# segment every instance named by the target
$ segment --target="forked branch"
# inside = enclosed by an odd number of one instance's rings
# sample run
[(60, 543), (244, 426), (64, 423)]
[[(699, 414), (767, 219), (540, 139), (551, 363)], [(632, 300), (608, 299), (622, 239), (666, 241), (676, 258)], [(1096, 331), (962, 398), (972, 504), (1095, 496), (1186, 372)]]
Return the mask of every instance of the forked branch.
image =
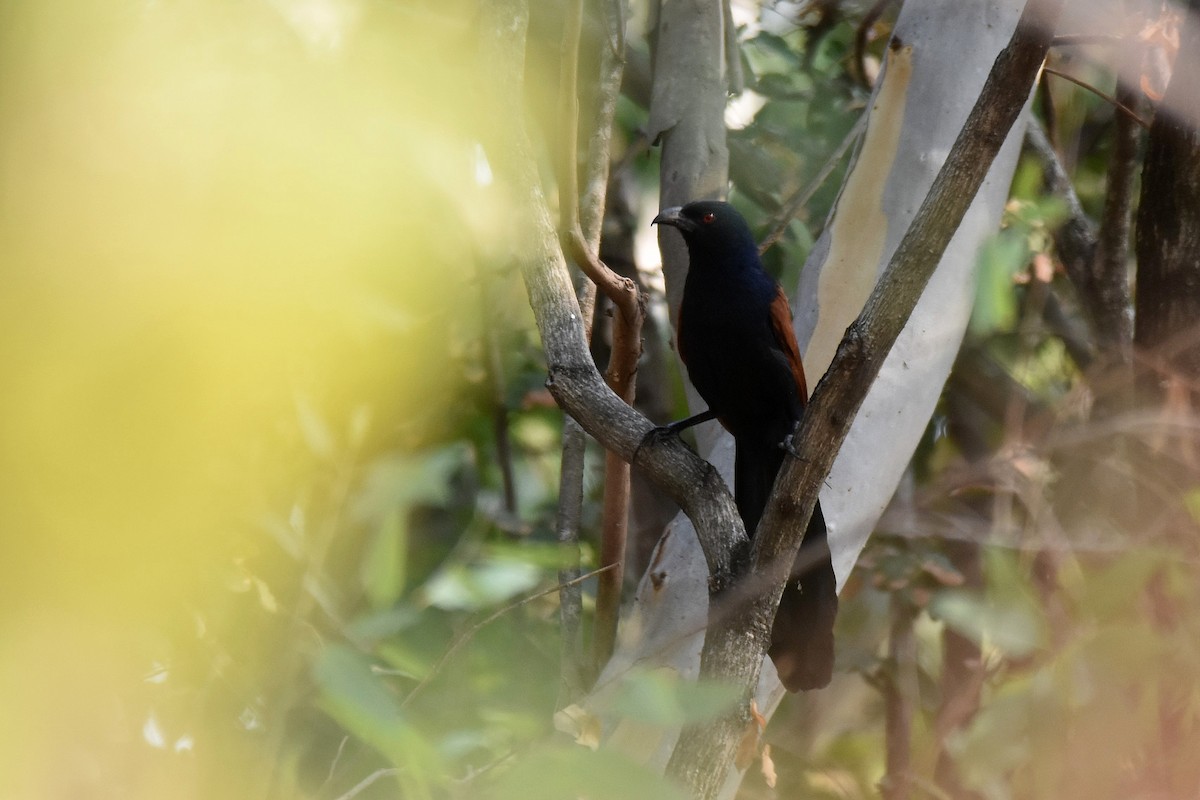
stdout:
[[(1007, 47), (997, 57), (976, 103), (930, 191), (857, 320), (850, 326), (828, 370), (817, 386), (794, 439), (804, 458), (788, 458), (752, 545), (752, 573), (772, 589), (727, 615), (711, 615), (701, 660), (701, 676), (749, 688), (755, 686), (785, 578), (801, 542), (821, 486), (861, 404), (982, 183), (996, 155), (1023, 109), (1041, 68), (1061, 11), (1062, 0), (1030, 0)], [(668, 771), (687, 785), (696, 797), (713, 797), (719, 792), (746, 716), (744, 710), (703, 725), (686, 727), (668, 765)]]

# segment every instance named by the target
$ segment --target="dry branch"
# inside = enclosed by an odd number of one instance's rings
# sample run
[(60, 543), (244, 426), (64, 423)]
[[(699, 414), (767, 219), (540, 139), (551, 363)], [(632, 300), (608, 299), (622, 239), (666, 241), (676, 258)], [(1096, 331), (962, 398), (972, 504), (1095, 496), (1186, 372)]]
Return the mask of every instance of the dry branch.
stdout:
[(732, 553), (746, 550), (747, 539), (732, 498), (720, 475), (678, 439), (653, 440), (640, 446), (654, 427), (648, 419), (625, 403), (606, 385), (591, 359), (581, 324), (581, 314), (537, 170), (537, 159), (520, 115), (510, 111), (520, 106), (525, 34), (528, 21), (528, 0), (498, 0), (485, 6), (481, 21), (483, 58), (492, 66), (488, 91), (495, 105), (510, 110), (501, 117), (508, 123), (496, 130), (487, 143), (496, 171), (521, 209), (512, 218), (528, 221), (515, 232), (521, 239), (515, 243), (529, 299), (542, 340), (549, 371), (547, 385), (561, 407), (604, 446), (629, 462), (638, 450), (638, 466), (663, 491), (672, 497), (694, 523), (715, 585), (729, 585), (733, 576)]
[[(1200, 67), (1200, 2), (1190, 0), (1172, 76), (1151, 128), (1142, 175), (1141, 195), (1137, 217), (1137, 278), (1135, 344), (1145, 357), (1161, 361), (1159, 368), (1167, 372), (1175, 371), (1192, 378), (1200, 374), (1200, 347), (1196, 343), (1196, 320), (1200, 318), (1200, 269), (1195, 254), (1200, 251), (1200, 132), (1195, 121), (1200, 118), (1200, 82), (1195, 78)], [(1161, 390), (1161, 375), (1148, 378), (1147, 385), (1156, 396)]]
[[(1131, 212), (1140, 136), (1138, 124), (1126, 114), (1117, 114), (1115, 121), (1114, 142), (1109, 164), (1105, 198), (1095, 253), (1091, 266), (1091, 292), (1094, 296), (1094, 313), (1101, 315), (1096, 321), (1097, 339), (1108, 352), (1126, 361), (1133, 336), (1128, 270)], [(1135, 109), (1140, 99), (1136, 89), (1119, 85), (1116, 96), (1123, 106)]]
[[(772, 589), (748, 605), (711, 615), (701, 662), (702, 675), (743, 687), (748, 694), (757, 679), (786, 570), (798, 548), (822, 482), (858, 408), (1026, 100), (1042, 62), (1062, 4), (1060, 0), (1032, 0), (1007, 48), (997, 58), (979, 99), (931, 191), (858, 320), (851, 326), (799, 429), (797, 440), (807, 458), (789, 458), (752, 549), (753, 569)], [(579, 322), (580, 313), (537, 174), (536, 160), (519, 115), (509, 112), (508, 123), (491, 141), (499, 170), (529, 224), (521, 227), (518, 254), (549, 364), (549, 388), (562, 406), (609, 449), (629, 461), (652, 427), (650, 422), (617, 397), (601, 379), (589, 357)], [(677, 440), (669, 439), (640, 448), (639, 466), (682, 507), (696, 527), (710, 571), (710, 597), (718, 599), (742, 572), (747, 540), (730, 495), (718, 473)], [(685, 728), (667, 769), (698, 797), (714, 797), (724, 780), (738, 736), (748, 718), (744, 708), (713, 723)], [(526, 0), (499, 0), (484, 7), (484, 58), (492, 65), (490, 89), (503, 108), (519, 108), (527, 9)]]
[[(728, 615), (711, 615), (701, 660), (701, 676), (749, 687), (755, 684), (787, 570), (799, 547), (819, 491), (854, 416), (970, 204), (1009, 131), (1023, 109), (1042, 64), (1062, 6), (1062, 0), (1030, 0), (1008, 46), (998, 55), (978, 100), (930, 192), (858, 319), (850, 326), (829, 369), (817, 387), (795, 438), (804, 458), (788, 458), (752, 547), (752, 569), (772, 590), (756, 598), (750, 606), (734, 610)], [(719, 791), (739, 730), (745, 724), (744, 713), (685, 728), (667, 770), (691, 788), (695, 796), (712, 797)]]
[[(636, 370), (641, 351), (641, 330), (645, 309), (636, 283), (615, 273), (599, 259), (599, 238), (608, 178), (611, 126), (622, 73), (621, 50), (611, 42), (623, 40), (623, 15), (618, 8), (611, 21), (617, 35), (601, 40), (597, 108), (589, 140), (585, 196), (580, 204), (578, 181), (579, 105), (578, 67), (583, 26), (584, 0), (576, 0), (568, 6), (561, 52), (562, 71), (559, 88), (564, 140), (559, 168), (560, 234), (567, 254), (617, 309), (612, 326), (613, 341), (606, 377), (609, 386), (626, 403), (632, 404), (636, 385)], [(599, 578), (593, 645), (593, 673), (597, 673), (611, 655), (615, 640), (623, 581), (622, 568), (628, 528), (630, 485), (630, 466), (610, 451), (606, 455), (600, 562), (607, 570)]]
[(887, 660), (880, 678), (885, 702), (886, 770), (880, 788), (883, 800), (906, 800), (910, 797), (912, 765), (912, 727), (916, 709), (917, 671), (917, 645), (914, 627), (916, 610), (902, 593), (896, 592), (891, 596), (889, 604), (890, 619)]

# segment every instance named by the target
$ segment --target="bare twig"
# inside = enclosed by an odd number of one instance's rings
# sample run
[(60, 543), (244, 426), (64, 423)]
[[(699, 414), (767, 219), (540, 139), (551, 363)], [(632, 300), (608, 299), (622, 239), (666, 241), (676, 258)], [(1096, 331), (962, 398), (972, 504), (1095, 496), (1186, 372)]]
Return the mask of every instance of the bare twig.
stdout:
[(907, 598), (900, 592), (893, 592), (890, 598), (890, 621), (887, 659), (880, 681), (885, 703), (886, 772), (879, 786), (884, 800), (906, 800), (910, 796), (912, 747), (911, 742), (912, 726), (915, 709), (917, 647), (913, 626), (915, 611)]
[[(569, 561), (559, 572), (560, 590), (560, 683), (558, 706), (565, 707), (584, 690), (581, 625), (582, 617), (582, 590), (574, 580), (582, 573), (579, 534), (581, 528), (586, 448), (586, 436), (581, 426), (570, 415), (564, 415), (559, 493), (556, 521), (556, 537)], [(584, 280), (578, 296), (585, 341), (590, 342), (593, 330), (596, 290), (595, 283)]]
[(1132, 109), (1121, 102), (1115, 97), (1104, 92), (1092, 85), (1067, 73), (1046, 66), (1043, 71), (1048, 74), (1054, 75), (1077, 85), (1093, 93), (1110, 104), (1119, 111), (1130, 118), (1144, 129), (1149, 130), (1151, 124), (1143, 119)]
[[(1137, 214), (1137, 277), (1135, 343), (1139, 350), (1149, 353), (1173, 341), (1181, 343), (1195, 331), (1196, 320), (1200, 317), (1200, 270), (1195, 255), (1200, 247), (1200, 139), (1197, 133), (1193, 115), (1200, 106), (1200, 87), (1195, 78), (1200, 66), (1200, 2), (1189, 0), (1180, 35), (1180, 46), (1170, 81), (1151, 128), (1142, 175), (1141, 197)], [(1170, 356), (1169, 364), (1182, 376), (1195, 380), (1200, 374), (1200, 348), (1192, 338), (1191, 347), (1183, 347)], [(1164, 387), (1157, 378), (1148, 376), (1146, 388), (1151, 396), (1160, 396)]]
[[(1060, 196), (1067, 205), (1070, 219), (1077, 220), (1088, 231), (1088, 236), (1094, 239), (1094, 224), (1084, 211), (1071, 179), (1059, 156), (1046, 129), (1036, 119), (1032, 119), (1026, 130), (1026, 142), (1041, 161), (1048, 188), (1054, 193)], [(1088, 246), (1094, 246), (1093, 240)]]
[(349, 740), (349, 735), (344, 735), (341, 740), (328, 769), (326, 777), (318, 789), (318, 794), (321, 794), (326, 786), (332, 781), (346, 746)]
[[(408, 694), (401, 703), (401, 708), (407, 707), (414, 699), (418, 697), (460, 649), (466, 645), (482, 629), (506, 614), (544, 596), (560, 591), (566, 584), (556, 584), (550, 588), (540, 591), (509, 604), (494, 612), (459, 635), (429, 672)], [(581, 575), (568, 583), (574, 585), (611, 570), (612, 566), (600, 568)]]
[(1063, 34), (1054, 37), (1050, 47), (1060, 47), (1079, 46), (1100, 44), (1109, 45), (1115, 45), (1121, 43), (1123, 37), (1113, 34)]
[[(965, 797), (955, 758), (948, 744), (953, 733), (964, 729), (977, 712), (986, 671), (983, 666), (981, 645), (951, 626), (945, 626), (942, 632), (942, 665), (940, 677), (940, 701), (933, 727), (933, 739), (936, 749), (934, 777), (938, 785), (949, 797)], [(978, 469), (992, 452), (984, 433), (981, 410), (966, 397), (956, 394), (948, 396), (949, 434), (971, 466)], [(963, 578), (963, 586), (972, 590), (982, 590), (983, 580), (980, 543), (976, 541), (942, 541), (941, 548), (955, 569)], [(989, 499), (985, 493), (973, 493), (964, 497), (965, 511), (974, 519), (986, 525), (990, 522)], [(976, 363), (987, 358), (981, 349), (974, 349), (960, 355), (955, 367)]]
[(557, 538), (570, 562), (558, 572), (560, 584), (560, 685), (558, 701), (559, 708), (566, 706), (583, 691), (581, 626), (582, 612), (582, 592), (575, 580), (581, 573), (581, 554), (579, 544), (579, 534), (582, 512), (586, 440), (584, 431), (573, 418), (565, 416), (563, 429), (558, 509), (556, 524)]
[[(1094, 258), (1091, 263), (1091, 288), (1095, 298), (1093, 312), (1099, 314), (1095, 328), (1098, 340), (1111, 356), (1127, 363), (1133, 338), (1128, 266), (1132, 200), (1134, 181), (1138, 167), (1138, 150), (1140, 131), (1128, 115), (1116, 114), (1113, 148), (1109, 161), (1106, 191)], [(1137, 90), (1119, 84), (1116, 96), (1123, 106), (1135, 108), (1140, 99)]]
[[(579, 230), (578, 153), (579, 125), (578, 66), (583, 20), (583, 0), (572, 0), (567, 4), (560, 53), (560, 71), (558, 92), (559, 108), (562, 141), (558, 150), (557, 177), (559, 192), (559, 228), (564, 238), (575, 233), (582, 239), (584, 234)], [(595, 283), (600, 284), (599, 278), (588, 275)], [(579, 263), (580, 268), (586, 269), (587, 264)]]
[[(599, 580), (593, 641), (593, 674), (598, 674), (612, 654), (615, 645), (623, 580), (623, 566), (628, 535), (630, 484), (630, 464), (610, 449), (606, 454), (605, 486), (603, 498), (603, 522), (600, 556), (600, 564), (613, 568)], [(633, 321), (624, 317), (613, 319), (613, 348), (606, 379), (611, 389), (626, 403), (632, 404), (637, 357), (640, 353), (641, 310)]]
[[(1047, 81), (1039, 81), (1035, 94), (1035, 101), (1041, 112), (1041, 117), (1044, 122), (1043, 132), (1049, 142), (1049, 146), (1056, 154), (1059, 146), (1058, 115), (1056, 106)], [(1041, 126), (1040, 122), (1035, 118), (1028, 127), (1032, 128), (1036, 125)]]
[[(524, 280), (546, 353), (549, 375), (547, 386), (561, 406), (606, 447), (630, 461), (640, 445), (638, 464), (663, 492), (675, 499), (694, 523), (704, 547), (714, 583), (727, 585), (732, 577), (732, 553), (736, 546), (744, 547), (747, 540), (731, 496), (720, 475), (676, 437), (641, 445), (655, 425), (617, 397), (602, 379), (588, 353), (580, 322), (580, 313), (536, 167), (537, 161), (520, 115), (506, 115), (509, 124), (496, 129), (491, 140), (498, 172), (511, 186), (523, 209), (518, 217), (528, 223), (520, 229)], [(528, 17), (527, 0), (496, 0), (484, 9), (482, 55), (493, 68), (489, 75), (490, 101), (498, 114), (519, 104), (523, 71), (523, 46)]]
[(492, 293), (490, 289), (491, 276), (482, 274), (481, 281), (483, 337), (486, 356), (487, 373), (492, 395), (493, 430), (495, 439), (496, 456), (501, 472), (505, 514), (515, 518), (517, 507), (516, 483), (509, 425), (509, 413), (506, 401), (505, 382), (501, 352), (502, 344), (494, 323), (495, 305), (491, 300)]
[(1047, 290), (1043, 310), (1043, 321), (1049, 331), (1063, 343), (1067, 354), (1081, 372), (1086, 372), (1095, 361), (1095, 347), (1094, 338), (1085, 322), (1081, 319), (1081, 315), (1067, 313), (1058, 291), (1051, 284)]
[[(342, 516), (346, 511), (357, 472), (355, 468), (357, 453), (352, 450), (337, 453), (333, 466), (333, 480), (328, 493), (328, 510), (306, 550), (304, 568), (292, 608), (290, 641), (300, 641), (299, 631), (312, 628), (311, 614), (319, 608), (341, 628), (342, 622), (337, 609), (329, 606), (311, 587), (323, 578), (329, 553), (337, 536), (341, 531)], [(277, 670), (277, 684), (280, 688), (275, 696), (270, 713), (277, 716), (281, 723), (269, 727), (265, 752), (272, 753), (271, 767), (266, 771), (264, 797), (272, 797), (283, 759), (280, 754), (285, 746), (288, 727), (282, 721), (287, 711), (293, 708), (307, 687), (302, 678), (308, 660), (299, 649), (293, 647), (280, 661)]]
[(369, 775), (345, 793), (339, 796), (336, 800), (351, 800), (367, 789), (376, 782), (383, 778), (397, 775), (404, 771), (402, 768), (384, 768), (375, 771)]
[(867, 112), (864, 111), (843, 139), (826, 160), (814, 178), (785, 203), (773, 223), (769, 232), (759, 245), (759, 254), (763, 254), (773, 246), (783, 236), (791, 222), (795, 219), (829, 177), (855, 141), (859, 139), (866, 126)]
[[(819, 491), (859, 407), (985, 177), (997, 153), (1022, 110), (1042, 64), (1062, 6), (1062, 0), (1030, 0), (1007, 47), (998, 55), (977, 101), (913, 223), (896, 250), (858, 319), (850, 326), (825, 375), (818, 384), (794, 438), (805, 458), (788, 457), (752, 544), (749, 570), (768, 577), (773, 589), (757, 598), (748, 612), (733, 614), (726, 623), (709, 627), (701, 654), (701, 676), (747, 688), (755, 685), (782, 589), (814, 508)], [(745, 714), (731, 714), (716, 720), (684, 728), (667, 770), (700, 797), (712, 797), (720, 790), (738, 733), (745, 724)]]
[[(625, 402), (632, 403), (635, 387), (636, 366), (640, 352), (640, 334), (644, 309), (636, 282), (618, 275), (598, 258), (599, 234), (608, 176), (610, 129), (621, 73), (619, 56), (607, 51), (600, 53), (606, 74), (602, 76), (601, 87), (604, 112), (598, 114), (589, 151), (589, 175), (586, 211), (589, 217), (587, 231), (581, 218), (577, 181), (577, 156), (579, 116), (578, 89), (578, 65), (583, 16), (583, 0), (575, 0), (568, 8), (562, 47), (562, 72), (560, 85), (566, 158), (560, 169), (560, 226), (566, 253), (617, 308), (612, 327), (613, 345), (606, 376), (609, 386)], [(611, 655), (616, 635), (622, 580), (622, 567), (628, 526), (629, 464), (610, 452), (606, 457), (601, 544), (601, 565), (613, 567), (599, 581), (593, 644), (594, 671), (598, 671)], [(623, 25), (620, 17), (613, 24)]]
[(1026, 143), (1042, 163), (1048, 189), (1065, 202), (1068, 217), (1054, 233), (1055, 249), (1085, 311), (1083, 317), (1087, 320), (1089, 336), (1083, 337), (1066, 318), (1056, 295), (1047, 297), (1046, 322), (1062, 339), (1072, 358), (1081, 369), (1087, 369), (1094, 357), (1094, 343), (1101, 334), (1094, 328), (1105, 315), (1093, 283), (1093, 265), (1097, 250), (1096, 225), (1084, 211), (1073, 184), (1045, 130), (1036, 120), (1031, 120), (1026, 133)]

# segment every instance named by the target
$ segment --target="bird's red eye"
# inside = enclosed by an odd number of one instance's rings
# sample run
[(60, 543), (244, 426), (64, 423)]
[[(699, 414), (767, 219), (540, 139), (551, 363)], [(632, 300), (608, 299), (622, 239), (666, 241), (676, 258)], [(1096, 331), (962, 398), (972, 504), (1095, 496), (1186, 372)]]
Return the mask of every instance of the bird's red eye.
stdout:
[(701, 218), (703, 223), (707, 224), (711, 224), (715, 219), (715, 214), (712, 212), (708, 212)]

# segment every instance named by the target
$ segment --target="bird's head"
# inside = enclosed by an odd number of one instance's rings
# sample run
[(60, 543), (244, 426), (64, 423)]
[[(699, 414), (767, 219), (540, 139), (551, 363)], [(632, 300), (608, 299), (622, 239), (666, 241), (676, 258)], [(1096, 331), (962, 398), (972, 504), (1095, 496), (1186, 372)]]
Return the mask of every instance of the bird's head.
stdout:
[(689, 203), (685, 205), (663, 209), (654, 219), (652, 224), (672, 226), (680, 231), (694, 259), (701, 255), (716, 257), (747, 256), (752, 252), (757, 263), (757, 245), (747, 223), (740, 213), (730, 204), (719, 201), (704, 200)]

